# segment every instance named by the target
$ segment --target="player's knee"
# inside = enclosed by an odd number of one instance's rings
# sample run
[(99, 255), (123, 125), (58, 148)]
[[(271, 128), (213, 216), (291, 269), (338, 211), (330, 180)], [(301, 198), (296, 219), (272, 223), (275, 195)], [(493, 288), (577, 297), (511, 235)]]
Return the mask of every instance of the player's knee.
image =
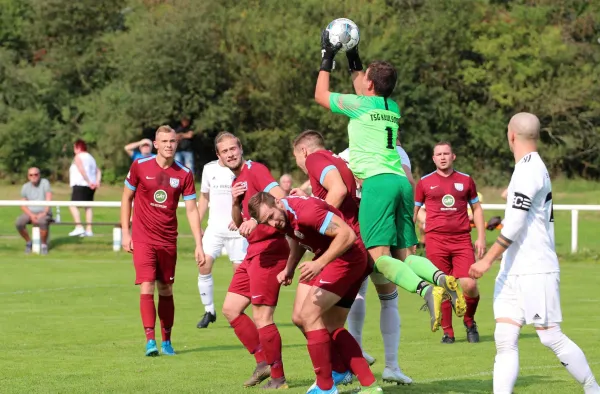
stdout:
[(301, 329), (303, 328), (303, 325), (300, 313), (299, 311), (294, 311), (292, 315), (292, 321), (294, 325)]
[(520, 331), (520, 327), (519, 326), (507, 323), (497, 323), (495, 329), (494, 336), (497, 352), (499, 353), (515, 351), (518, 351), (518, 339)]
[(160, 296), (170, 296), (173, 294), (172, 291), (172, 284), (167, 284), (159, 282), (158, 283), (157, 288)]
[(545, 329), (536, 329), (539, 338), (541, 343), (545, 346), (552, 349), (558, 345), (566, 337), (563, 332), (562, 334), (561, 327), (558, 325)]
[(228, 322), (230, 322), (236, 319), (241, 313), (240, 309), (230, 304), (226, 303), (225, 303), (222, 308), (222, 314), (224, 315)]
[(476, 297), (478, 294), (477, 282), (473, 279), (469, 278), (460, 278), (460, 284), (465, 294), (470, 297)]

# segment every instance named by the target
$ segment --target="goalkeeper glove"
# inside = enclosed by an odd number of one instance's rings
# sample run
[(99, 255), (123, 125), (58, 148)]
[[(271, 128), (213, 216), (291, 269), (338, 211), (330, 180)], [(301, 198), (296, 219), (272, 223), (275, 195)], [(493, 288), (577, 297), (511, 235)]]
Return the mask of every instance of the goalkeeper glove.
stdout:
[(358, 48), (358, 44), (353, 48), (351, 49), (346, 52), (346, 56), (348, 60), (349, 68), (350, 73), (357, 71), (362, 71), (363, 67), (362, 62), (360, 58)]
[(335, 65), (334, 57), (341, 48), (343, 44), (339, 43), (334, 46), (331, 43), (329, 39), (329, 33), (327, 30), (323, 30), (321, 38), (321, 50), (322, 58), (320, 70), (322, 71), (331, 72)]

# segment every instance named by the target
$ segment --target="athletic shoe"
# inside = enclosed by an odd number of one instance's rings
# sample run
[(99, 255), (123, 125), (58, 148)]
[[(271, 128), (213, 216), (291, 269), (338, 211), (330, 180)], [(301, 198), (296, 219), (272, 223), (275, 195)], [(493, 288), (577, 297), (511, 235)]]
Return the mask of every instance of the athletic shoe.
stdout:
[(404, 374), (403, 373), (400, 368), (394, 369), (386, 367), (382, 374), (382, 381), (387, 382), (395, 383), (399, 385), (407, 385), (412, 384), (413, 380), (409, 377)]
[(41, 247), (41, 252), (40, 250), (41, 255), (47, 255), (48, 253), (48, 248), (47, 244), (42, 244)]
[(366, 387), (361, 387), (359, 391), (356, 393), (371, 394), (378, 393), (382, 393), (383, 391), (381, 387), (376, 385), (376, 383), (374, 383), (370, 386)]
[(167, 355), (171, 356), (176, 355), (176, 354), (171, 344), (171, 343), (170, 339), (169, 341), (163, 341), (161, 344), (161, 352), (163, 355)]
[(152, 339), (147, 341), (145, 355), (147, 356), (154, 357), (159, 355), (158, 349), (155, 340)]
[(83, 227), (74, 227), (76, 228), (67, 235), (72, 236), (81, 236), (85, 234), (85, 231)]
[(85, 231), (84, 233), (79, 236), (81, 237), (92, 237), (94, 235), (92, 231)]
[(441, 343), (447, 344), (451, 344), (455, 343), (455, 338), (450, 336), (446, 333), (445, 332), (441, 340)]
[(257, 364), (255, 369), (251, 377), (244, 383), (244, 387), (251, 387), (257, 385), (266, 379), (270, 377), (270, 366), (265, 362), (261, 362)]
[(266, 384), (261, 387), (261, 389), (288, 389), (289, 387), (284, 376), (280, 378), (274, 379), (269, 380)]
[(210, 323), (214, 323), (216, 320), (216, 314), (210, 312), (206, 312), (203, 317), (199, 322), (196, 327), (200, 329), (203, 328), (207, 328)]
[(26, 243), (25, 252), (27, 254), (31, 254), (32, 252), (32, 242), (28, 242)]
[(376, 358), (375, 358), (363, 351), (362, 356), (363, 354), (363, 356), (369, 365), (369, 366), (373, 365), (376, 361)]
[[(351, 384), (353, 380), (353, 376), (351, 372), (347, 371), (343, 373), (335, 372), (337, 371), (332, 371), (332, 377), (334, 384), (334, 386), (341, 385), (346, 385)], [(316, 387), (317, 387), (317, 382), (315, 381), (309, 388), (307, 392), (308, 393)]]
[(469, 343), (478, 343), (480, 340), (477, 326), (475, 322), (474, 321), (472, 327), (467, 327), (465, 323), (465, 325), (467, 333), (467, 339)]
[(428, 310), (430, 314), (431, 330), (432, 332), (436, 332), (439, 328), (441, 321), (441, 304), (444, 299), (448, 296), (444, 288), (437, 286), (428, 286), (424, 297), (425, 303), (421, 308), (421, 310)]
[(466, 312), (466, 303), (463, 292), (457, 279), (452, 276), (446, 275), (442, 275), (440, 278), (440, 286), (444, 288), (450, 297), (451, 304), (454, 311), (457, 317), (463, 317)]
[(307, 394), (337, 394), (339, 393), (335, 385), (336, 384), (334, 384), (331, 389), (325, 390), (320, 389), (319, 387), (315, 385), (311, 386), (307, 392)]

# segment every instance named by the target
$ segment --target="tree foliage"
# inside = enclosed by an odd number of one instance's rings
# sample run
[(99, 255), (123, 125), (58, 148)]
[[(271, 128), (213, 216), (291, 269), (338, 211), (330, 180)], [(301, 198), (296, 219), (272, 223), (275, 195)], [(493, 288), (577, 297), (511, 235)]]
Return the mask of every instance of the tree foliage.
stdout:
[[(379, 59), (389, 60), (398, 68), (399, 80), (393, 97), (402, 108), (401, 137), (418, 173), (432, 170), (431, 147), (440, 140), (451, 141), (459, 159), (456, 166), (487, 183), (506, 183), (512, 160), (504, 137), (509, 116), (522, 110), (536, 113), (544, 124), (541, 151), (553, 173), (600, 178), (600, 42), (600, 2), (577, 0), (445, 0), (351, 0), (327, 3), (320, 0), (222, 0), (214, 3), (189, 0), (0, 0), (0, 177), (21, 179), (26, 166), (37, 165), (54, 178), (63, 178), (71, 158), (71, 143), (78, 137), (88, 141), (108, 180), (118, 180), (126, 173), (129, 162), (121, 147), (163, 123), (175, 125), (182, 116), (190, 116), (199, 132), (194, 141), (198, 164), (214, 160), (213, 136), (224, 128), (241, 136), (248, 157), (263, 161), (276, 171), (295, 170), (289, 142), (304, 128), (322, 130), (331, 149), (342, 150), (347, 145), (346, 119), (329, 113), (314, 103), (313, 96), (319, 61), (320, 30), (334, 17), (351, 17), (361, 27), (361, 52), (364, 62)], [(344, 92), (353, 91), (342, 54), (332, 76), (332, 90)]]

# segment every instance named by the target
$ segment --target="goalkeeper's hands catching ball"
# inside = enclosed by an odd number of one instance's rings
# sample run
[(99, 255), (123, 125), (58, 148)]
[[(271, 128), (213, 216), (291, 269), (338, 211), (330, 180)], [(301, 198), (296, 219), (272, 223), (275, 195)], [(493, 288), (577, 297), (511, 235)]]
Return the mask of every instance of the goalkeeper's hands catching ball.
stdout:
[(351, 49), (347, 51), (346, 52), (346, 56), (348, 60), (349, 68), (350, 73), (354, 72), (358, 72), (363, 70), (363, 67), (362, 62), (359, 55), (358, 44)]
[(342, 47), (341, 43), (335, 44), (337, 45), (332, 45), (329, 39), (329, 33), (327, 30), (323, 30), (321, 38), (321, 50), (322, 58), (320, 70), (322, 71), (331, 72), (335, 65), (334, 59), (336, 54)]

